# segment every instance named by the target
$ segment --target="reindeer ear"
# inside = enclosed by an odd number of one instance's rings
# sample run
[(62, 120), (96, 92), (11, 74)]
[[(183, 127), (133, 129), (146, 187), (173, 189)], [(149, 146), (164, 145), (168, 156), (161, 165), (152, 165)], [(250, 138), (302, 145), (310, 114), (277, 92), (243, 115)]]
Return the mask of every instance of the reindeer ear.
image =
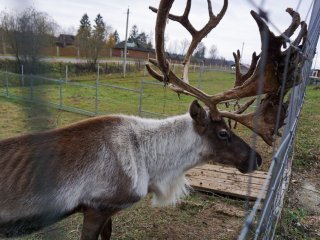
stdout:
[(209, 120), (207, 112), (204, 109), (198, 102), (197, 100), (194, 100), (191, 105), (189, 109), (189, 112), (191, 117), (197, 124), (201, 126), (205, 126)]

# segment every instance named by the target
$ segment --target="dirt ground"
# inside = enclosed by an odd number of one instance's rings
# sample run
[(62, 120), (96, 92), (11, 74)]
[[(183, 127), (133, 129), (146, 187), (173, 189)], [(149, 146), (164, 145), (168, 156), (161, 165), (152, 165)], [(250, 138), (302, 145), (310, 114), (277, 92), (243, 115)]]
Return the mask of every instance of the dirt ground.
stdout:
[[(196, 193), (174, 208), (154, 208), (146, 207), (146, 203), (142, 202), (143, 210), (138, 206), (131, 210), (121, 213), (115, 218), (114, 225), (114, 235), (116, 239), (178, 239), (184, 239), (188, 240), (201, 239), (235, 239), (242, 224), (242, 220), (244, 216), (243, 206), (239, 203), (230, 201), (230, 204), (226, 204), (224, 199), (197, 193)], [(129, 215), (133, 215), (135, 220), (131, 222), (125, 221)], [(126, 232), (127, 227), (134, 229), (132, 233), (128, 235)], [(148, 215), (148, 219), (144, 218)]]

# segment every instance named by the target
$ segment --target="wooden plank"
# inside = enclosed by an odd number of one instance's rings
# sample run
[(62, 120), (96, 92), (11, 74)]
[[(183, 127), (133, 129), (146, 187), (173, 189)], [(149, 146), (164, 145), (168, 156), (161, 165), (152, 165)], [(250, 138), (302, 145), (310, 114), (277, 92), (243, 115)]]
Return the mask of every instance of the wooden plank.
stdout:
[[(263, 187), (265, 181), (269, 179), (268, 173), (260, 171), (256, 171), (250, 174), (244, 174), (240, 173), (237, 169), (229, 167), (218, 166), (218, 165), (207, 164), (202, 166), (194, 168), (188, 171), (186, 175), (191, 185), (196, 189), (210, 191), (232, 196), (243, 198), (249, 197), (249, 199), (254, 200), (259, 196), (260, 191)], [(250, 193), (248, 197), (247, 195), (248, 185), (250, 182)], [(263, 191), (263, 199), (265, 196), (267, 191)]]
[(234, 174), (234, 173), (243, 175), (244, 176), (254, 176), (258, 178), (262, 178), (264, 179), (268, 177), (268, 173), (266, 172), (260, 171), (256, 171), (250, 174), (243, 174), (236, 169), (236, 168), (220, 166), (221, 165), (205, 164), (204, 165), (194, 168), (195, 169), (199, 169), (215, 171), (219, 172), (228, 173)]
[[(206, 177), (207, 176), (191, 175), (187, 174), (186, 176), (189, 178), (202, 180), (217, 183), (222, 183), (227, 184), (231, 186), (238, 187), (243, 189), (243, 188), (247, 189), (248, 187), (249, 182), (244, 182), (238, 181), (235, 179), (227, 179), (223, 177), (216, 176)], [(263, 184), (253, 184), (255, 183), (249, 185), (251, 189), (255, 189), (259, 191), (262, 188)]]
[(193, 177), (197, 177), (201, 176), (203, 178), (209, 178), (207, 179), (215, 178), (219, 178), (228, 180), (241, 182), (245, 183), (249, 183), (249, 182), (254, 185), (263, 185), (266, 179), (267, 178), (262, 178), (254, 176), (251, 176), (251, 179), (250, 177), (240, 173), (233, 173), (213, 172), (209, 170), (197, 169), (192, 169), (187, 172), (187, 176)]
[[(235, 188), (227, 185), (228, 184), (214, 183), (209, 181), (205, 181), (196, 179), (189, 179), (190, 184), (196, 189), (215, 192), (220, 193), (225, 195), (232, 196), (242, 198), (246, 198), (247, 194), (246, 190), (242, 189)], [(251, 200), (255, 200), (258, 196), (258, 192), (254, 191), (251, 191), (248, 197)], [(265, 195), (264, 193), (263, 197), (264, 199)]]

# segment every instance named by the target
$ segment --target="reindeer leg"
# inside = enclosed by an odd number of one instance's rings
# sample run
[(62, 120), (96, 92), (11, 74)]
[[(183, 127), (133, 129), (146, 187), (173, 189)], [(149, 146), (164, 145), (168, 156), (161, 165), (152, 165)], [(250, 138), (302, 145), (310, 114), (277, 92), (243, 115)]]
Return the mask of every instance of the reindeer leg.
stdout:
[[(100, 210), (91, 208), (85, 208), (83, 212), (84, 216), (82, 232), (81, 236), (81, 240), (98, 240), (99, 234), (103, 228), (103, 232), (105, 232), (107, 228), (103, 225), (110, 223), (109, 225), (111, 226), (111, 217), (115, 212), (115, 211), (108, 209), (104, 210)], [(105, 239), (110, 239), (111, 232), (110, 230), (109, 237), (109, 238), (102, 238)], [(107, 237), (108, 231), (107, 234), (103, 235)]]
[(101, 240), (110, 240), (112, 231), (112, 221), (111, 216), (104, 224), (100, 232), (101, 238)]

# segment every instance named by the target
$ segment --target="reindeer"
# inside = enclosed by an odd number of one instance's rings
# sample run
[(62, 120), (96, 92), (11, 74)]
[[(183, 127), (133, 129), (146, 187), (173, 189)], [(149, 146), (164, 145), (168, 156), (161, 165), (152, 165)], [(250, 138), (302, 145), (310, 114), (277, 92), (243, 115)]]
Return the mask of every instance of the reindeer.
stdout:
[[(272, 99), (279, 99), (279, 91), (281, 84), (269, 86), (269, 81), (277, 82), (285, 56), (289, 56), (300, 65), (302, 61), (294, 49), (290, 52), (281, 52), (283, 36), (275, 37), (258, 14), (251, 12), (258, 24), (260, 32), (264, 29), (270, 34), (269, 42), (277, 40), (278, 45), (271, 51), (261, 53), (261, 59), (265, 55), (265, 65), (259, 61), (242, 85), (228, 91), (211, 96), (190, 85), (187, 79), (188, 67), (192, 53), (197, 45), (219, 22), (226, 12), (228, 1), (224, 0), (224, 5), (217, 17), (213, 14), (210, 0), (208, 0), (209, 22), (202, 30), (196, 31), (188, 20), (192, 0), (188, 0), (184, 14), (180, 17), (168, 13), (174, 0), (162, 0), (158, 9), (150, 8), (157, 13), (156, 32), (156, 46), (157, 60), (150, 59), (151, 63), (161, 69), (159, 73), (147, 65), (150, 74), (167, 85), (176, 92), (193, 96), (204, 103), (209, 109), (204, 108), (195, 99), (191, 104), (188, 113), (161, 120), (155, 120), (123, 115), (114, 115), (98, 117), (79, 122), (60, 129), (10, 138), (0, 142), (0, 237), (13, 237), (31, 233), (77, 212), (83, 213), (83, 225), (81, 239), (85, 240), (106, 239), (110, 239), (112, 228), (112, 216), (120, 210), (130, 207), (149, 193), (153, 193), (153, 203), (160, 205), (174, 204), (188, 193), (188, 185), (183, 174), (188, 170), (210, 160), (235, 167), (245, 174), (258, 169), (262, 162), (261, 156), (244, 141), (230, 130), (223, 118), (231, 118), (243, 124), (259, 134), (269, 144), (273, 143), (272, 135), (276, 133), (279, 126), (275, 126), (274, 112), (278, 103)], [(167, 18), (177, 21), (187, 28), (193, 37), (184, 64), (184, 74), (182, 79), (173, 73), (165, 57), (164, 44), (164, 34)], [(217, 108), (217, 104), (223, 101), (256, 95), (255, 83), (260, 72), (265, 78), (263, 92), (266, 96), (262, 103), (258, 124), (259, 129), (252, 126), (253, 114), (244, 114), (221, 111)], [(299, 14), (291, 10), (287, 10), (293, 17), (293, 22), (285, 33), (291, 36), (300, 23)], [(301, 32), (293, 44), (297, 45), (305, 37), (306, 27), (302, 24)], [(262, 72), (260, 64), (265, 66)], [(278, 68), (274, 69), (274, 62)], [(271, 54), (272, 60), (268, 61)]]

